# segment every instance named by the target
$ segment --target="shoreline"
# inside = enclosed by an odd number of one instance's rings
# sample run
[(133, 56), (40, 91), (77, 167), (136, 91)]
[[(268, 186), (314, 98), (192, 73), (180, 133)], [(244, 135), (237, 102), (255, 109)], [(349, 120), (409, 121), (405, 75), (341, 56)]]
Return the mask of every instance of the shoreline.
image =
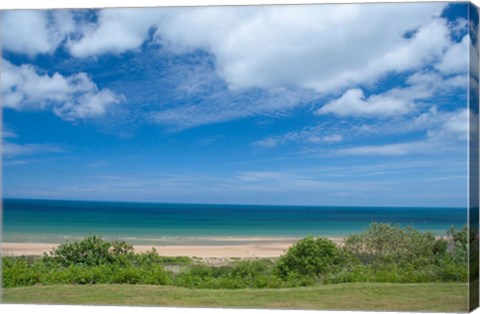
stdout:
[[(252, 238), (240, 237), (242, 238), (228, 237), (208, 239), (214, 239), (219, 242), (237, 242), (234, 244), (223, 244), (219, 245), (215, 244), (182, 244), (172, 243), (171, 245), (145, 244), (134, 244), (134, 253), (140, 253), (145, 252), (154, 248), (160, 256), (172, 257), (181, 256), (204, 258), (274, 258), (283, 255), (299, 238), (275, 238), (271, 237), (267, 238), (262, 238), (258, 237)], [(44, 253), (48, 253), (60, 243), (22, 243), (6, 242), (1, 244), (1, 252), (2, 256), (40, 256)], [(336, 245), (341, 244), (344, 239), (339, 237), (329, 237)]]

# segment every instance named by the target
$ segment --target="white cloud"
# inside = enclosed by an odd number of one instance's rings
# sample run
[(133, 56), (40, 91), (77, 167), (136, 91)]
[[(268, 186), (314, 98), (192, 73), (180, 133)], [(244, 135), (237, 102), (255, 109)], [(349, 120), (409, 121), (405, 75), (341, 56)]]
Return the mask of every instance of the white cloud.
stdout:
[[(468, 137), (468, 121), (469, 109), (463, 109), (451, 112), (437, 112), (436, 108), (432, 108), (430, 112), (422, 114), (416, 118), (405, 121), (406, 131), (409, 131), (408, 123), (410, 126), (410, 131), (414, 131), (422, 128), (427, 130), (425, 139), (401, 143), (395, 143), (376, 145), (357, 146), (339, 149), (333, 151), (337, 154), (348, 155), (385, 155), (430, 154), (437, 154), (451, 150), (457, 150), (466, 152), (466, 141)], [(397, 129), (402, 127), (401, 125), (389, 124), (389, 128)]]
[(272, 148), (276, 147), (284, 142), (283, 138), (279, 137), (267, 137), (267, 138), (254, 142), (253, 144), (260, 147), (265, 148)]
[(15, 132), (11, 130), (4, 127), (2, 131), (2, 136), (4, 139), (17, 138), (18, 136)]
[(469, 109), (464, 109), (450, 114), (444, 118), (439, 128), (431, 130), (427, 133), (430, 137), (435, 138), (447, 139), (451, 138), (459, 140), (467, 140), (468, 136), (469, 120), (468, 118), (469, 114)]
[(428, 98), (435, 94), (442, 94), (444, 95), (450, 93), (454, 89), (459, 88), (465, 91), (468, 83), (467, 78), (468, 76), (466, 71), (445, 77), (441, 75), (441, 73), (429, 71), (431, 72), (418, 72), (413, 74), (407, 79), (407, 83), (410, 84), (411, 88), (405, 95), (406, 96), (411, 95), (409, 99), (415, 99)]
[(63, 148), (55, 145), (45, 144), (19, 144), (8, 142), (4, 142), (2, 146), (2, 153), (4, 157), (14, 157), (21, 156), (38, 154), (47, 153), (59, 153), (64, 152)]
[(58, 73), (51, 75), (39, 73), (38, 69), (31, 65), (27, 65), (15, 66), (3, 58), (1, 75), (2, 79), (2, 85), (3, 107), (19, 110), (40, 110), (52, 107), (55, 114), (66, 120), (70, 120), (91, 118), (101, 116), (109, 106), (120, 102), (120, 97), (116, 95), (111, 91), (107, 89), (99, 90), (95, 84), (90, 79), (87, 74), (81, 73), (75, 74), (69, 77), (65, 77)]
[[(398, 4), (362, 4), (236, 7), (136, 9), (107, 9), (99, 11), (97, 23), (86, 27), (80, 39), (69, 41), (68, 46), (72, 54), (78, 57), (95, 56), (105, 53), (118, 53), (138, 49), (149, 37), (149, 30), (155, 30), (155, 39), (162, 44), (161, 48), (176, 53), (197, 49), (205, 49), (215, 56), (217, 73), (225, 80), (231, 89), (288, 87), (286, 88), (307, 88), (323, 93), (357, 84), (374, 82), (388, 72), (400, 72), (419, 68), (440, 58), (443, 51), (451, 45), (448, 24), (444, 19), (436, 18), (447, 4), (441, 3), (403, 3)], [(404, 37), (405, 32), (415, 32), (411, 38)]]
[(70, 40), (67, 45), (71, 54), (76, 57), (97, 56), (106, 53), (120, 53), (139, 48), (148, 37), (149, 29), (155, 26), (165, 9), (155, 9), (150, 8), (146, 9), (105, 9), (98, 12), (98, 23), (84, 27), (81, 39), (77, 40)]
[[(278, 7), (236, 8), (200, 8), (170, 11), (159, 19), (156, 35), (163, 48), (176, 53), (202, 48), (214, 54), (217, 74), (226, 81), (231, 91), (242, 91), (253, 88), (294, 90), (301, 94), (307, 90), (316, 93), (313, 97), (285, 105), (283, 100), (273, 102), (277, 108), (293, 108), (328, 94), (338, 95), (341, 91), (347, 89), (341, 97), (318, 110), (316, 114), (333, 113), (344, 116), (397, 116), (417, 110), (417, 102), (431, 97), (440, 90), (439, 85), (450, 88), (464, 87), (466, 75), (459, 75), (445, 79), (438, 74), (420, 72), (416, 82), (413, 74), (406, 88), (396, 88), (382, 94), (366, 96), (356, 85), (372, 85), (387, 74), (418, 70), (450, 59), (448, 54), (444, 59), (443, 52), (456, 51), (455, 44), (450, 38), (450, 32), (457, 32), (456, 28), (443, 19), (437, 17), (444, 7), (443, 4), (402, 4), (385, 5), (379, 4)], [(227, 108), (216, 103), (165, 110), (155, 115), (154, 121), (161, 124), (173, 123), (190, 127), (240, 118), (255, 114), (268, 114), (269, 109), (275, 111), (274, 106), (262, 106), (262, 101), (251, 106)], [(270, 139), (259, 144), (272, 147), (278, 145), (278, 140)], [(403, 36), (409, 31), (412, 36)]]
[(247, 171), (239, 174), (236, 178), (241, 181), (254, 182), (262, 181), (279, 180), (285, 179), (287, 177), (284, 173), (278, 172), (256, 171)]
[(241, 189), (249, 191), (261, 192), (295, 191), (311, 191), (328, 188), (327, 187), (329, 183), (311, 174), (299, 173), (292, 171), (275, 172), (259, 171), (245, 171), (238, 173), (230, 182), (229, 188), (233, 189)]
[[(178, 51), (199, 48), (205, 49), (215, 54), (217, 71), (232, 89), (286, 87), (310, 88), (322, 93), (355, 84), (374, 81), (390, 71), (402, 71), (416, 69), (440, 57), (443, 50), (450, 45), (448, 24), (442, 19), (433, 18), (441, 13), (444, 4), (402, 4), (331, 5), (241, 8), (198, 8), (179, 11), (164, 18), (157, 31), (160, 40)], [(412, 30), (417, 30), (412, 38), (404, 38), (402, 34)]]
[(224, 122), (232, 120), (260, 115), (275, 117), (282, 117), (290, 110), (304, 103), (306, 99), (312, 99), (308, 93), (304, 94), (283, 90), (275, 90), (267, 92), (238, 93), (225, 90), (218, 90), (212, 89), (205, 95), (198, 95), (195, 104), (188, 103), (185, 105), (152, 112), (150, 118), (152, 122), (167, 126), (172, 131), (176, 131), (207, 124)]
[(440, 63), (436, 65), (436, 68), (446, 74), (460, 73), (467, 72), (468, 68), (469, 56), (468, 51), (470, 43), (470, 35), (465, 35), (461, 42), (451, 45), (445, 53)]
[(454, 91), (461, 89), (466, 90), (467, 78), (466, 72), (445, 78), (437, 72), (429, 71), (422, 71), (410, 75), (406, 80), (407, 86), (393, 88), (380, 94), (373, 94), (366, 97), (361, 89), (351, 89), (345, 92), (342, 96), (327, 103), (315, 111), (316, 115), (329, 114), (335, 114), (339, 116), (378, 116), (389, 117), (407, 114), (420, 109), (417, 103), (431, 99), (434, 96), (443, 95), (447, 95)]
[(332, 135), (325, 136), (318, 141), (322, 141), (330, 143), (339, 142), (343, 140), (343, 137), (340, 135), (336, 134), (332, 134)]
[(3, 158), (3, 166), (12, 166), (23, 165), (31, 163), (31, 160), (26, 160), (22, 158), (29, 157), (35, 155), (39, 155), (53, 153), (61, 153), (65, 152), (65, 147), (62, 145), (58, 145), (46, 143), (14, 143), (13, 140), (19, 137), (13, 130), (4, 127), (2, 131), (2, 135), (3, 139), (2, 144), (0, 147), (0, 153)]
[[(377, 120), (367, 124), (361, 123), (354, 123), (349, 119), (337, 119), (328, 123), (323, 121), (314, 126), (306, 126), (299, 130), (286, 133), (282, 135), (270, 136), (254, 142), (253, 145), (263, 148), (274, 148), (288, 143), (303, 144), (302, 154), (311, 155), (328, 155), (333, 152), (339, 152), (345, 154), (368, 155), (400, 155), (421, 152), (437, 154), (447, 148), (464, 147), (468, 131), (468, 109), (463, 109), (448, 111), (439, 111), (435, 105), (425, 112), (415, 113), (410, 115)], [(424, 134), (422, 139), (404, 143), (394, 143), (378, 145), (370, 145), (358, 147), (354, 146), (339, 149), (326, 147), (325, 143), (333, 145), (341, 142), (342, 146), (351, 145), (360, 139), (372, 142), (379, 138), (387, 139), (391, 136), (396, 136), (402, 134), (410, 134), (416, 137), (420, 134)]]
[(414, 141), (412, 142), (400, 143), (380, 145), (375, 145), (359, 146), (341, 149), (336, 150), (335, 153), (343, 155), (404, 155), (412, 153), (417, 153), (426, 152), (430, 151), (435, 144), (430, 142), (424, 141)]
[(319, 144), (332, 144), (340, 142), (344, 140), (344, 135), (340, 134), (340, 132), (346, 133), (345, 132), (347, 125), (342, 125), (339, 124), (335, 127), (329, 126), (327, 127), (321, 124), (315, 127), (305, 127), (298, 131), (293, 131), (282, 135), (266, 137), (253, 143), (254, 146), (265, 148), (273, 148), (288, 143)]
[[(399, 3), (395, 4), (364, 4), (230, 7), (107, 9), (97, 11), (94, 23), (77, 17), (75, 24), (71, 11), (25, 11), (31, 18), (14, 18), (19, 12), (8, 12), (5, 19), (13, 28), (4, 28), (7, 38), (6, 49), (29, 54), (52, 52), (63, 43), (74, 57), (99, 56), (106, 53), (118, 54), (138, 49), (151, 39), (160, 44), (159, 49), (178, 54), (202, 48), (212, 54), (215, 74), (226, 82), (229, 90), (215, 94), (194, 104), (189, 103), (174, 108), (166, 106), (159, 111), (148, 114), (150, 121), (175, 129), (182, 129), (257, 115), (278, 115), (328, 94), (340, 97), (319, 109), (317, 113), (332, 113), (344, 116), (393, 116), (409, 113), (416, 109), (417, 101), (431, 96), (432, 92), (426, 83), (410, 83), (410, 88), (399, 88), (377, 95), (368, 95), (358, 86), (372, 86), (387, 74), (415, 71), (433, 66), (444, 74), (457, 74), (464, 65), (458, 59), (468, 38), (457, 44), (451, 40), (450, 35), (464, 29), (465, 21), (450, 23), (439, 17), (447, 3)], [(86, 92), (70, 101), (65, 99), (64, 87), (55, 87), (76, 76), (67, 78), (56, 74), (52, 76), (40, 75), (49, 84), (40, 84), (41, 89), (49, 86), (54, 90), (38, 102), (37, 108), (44, 106), (50, 101), (56, 101), (55, 113), (66, 119), (82, 118), (102, 115), (105, 111), (105, 104), (118, 103), (118, 98), (109, 90)], [(11, 107), (26, 106), (25, 93), (11, 90), (4, 100)], [(240, 95), (247, 89), (251, 91), (265, 90), (261, 99), (247, 101), (248, 105), (238, 106), (239, 101), (252, 97)], [(465, 75), (456, 75), (442, 81), (445, 85), (460, 86), (464, 83)], [(20, 33), (36, 35), (28, 42)], [(321, 138), (311, 137), (311, 141), (325, 141)]]
[(28, 160), (6, 160), (8, 161), (3, 161), (3, 166), (5, 167), (21, 165), (25, 165), (30, 163), (30, 161)]
[(400, 98), (390, 97), (386, 95), (372, 95), (366, 98), (362, 90), (358, 89), (351, 89), (346, 92), (338, 99), (329, 102), (318, 110), (317, 109), (316, 114), (322, 114), (333, 113), (342, 116), (376, 115), (393, 115), (404, 114), (408, 112), (413, 108), (413, 104), (410, 102)]
[(67, 35), (73, 33), (75, 29), (75, 25), (73, 17), (70, 11), (66, 10), (43, 11), (41, 10), (12, 10), (10, 11), (4, 11), (1, 16), (2, 40), (2, 45), (4, 49), (17, 53), (24, 53), (31, 57), (37, 54), (51, 53), (55, 51), (60, 44), (65, 40)]
[(63, 105), (54, 108), (54, 113), (59, 116), (67, 120), (83, 119), (100, 116), (105, 114), (107, 107), (120, 101), (118, 96), (109, 90), (105, 90), (95, 90), (92, 92), (88, 92), (70, 101), (65, 102)]

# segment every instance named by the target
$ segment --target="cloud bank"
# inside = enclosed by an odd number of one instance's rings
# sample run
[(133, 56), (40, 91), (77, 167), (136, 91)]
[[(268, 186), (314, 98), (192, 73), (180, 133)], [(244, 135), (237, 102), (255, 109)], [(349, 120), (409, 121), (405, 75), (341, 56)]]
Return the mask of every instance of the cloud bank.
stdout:
[[(212, 73), (200, 73), (209, 81), (212, 76), (226, 85), (223, 89), (204, 86), (194, 94), (178, 92), (175, 97), (182, 100), (180, 105), (174, 107), (150, 106), (142, 118), (172, 130), (180, 130), (255, 116), (281, 116), (308, 104), (315, 103), (314, 114), (356, 118), (365, 117), (391, 118), (428, 110), (425, 101), (439, 94), (442, 86), (448, 89), (465, 88), (468, 49), (471, 45), (468, 35), (455, 40), (468, 26), (464, 20), (450, 21), (440, 16), (448, 3), (394, 3), (388, 4), (363, 4), (235, 7), (166, 8), (130, 9), (104, 9), (91, 12), (89, 17), (76, 11), (11, 11), (3, 13), (4, 49), (13, 53), (25, 54), (31, 58), (39, 54), (54, 54), (60, 47), (76, 59), (100, 58), (106, 55), (121, 55), (127, 52), (141, 54), (146, 45), (156, 47), (160, 53), (180, 56), (198, 51), (206, 52), (213, 61)], [(3, 74), (7, 83), (3, 88), (6, 107), (17, 109), (41, 109), (52, 108), (55, 114), (66, 120), (84, 119), (101, 116), (114, 104), (120, 103), (121, 97), (108, 89), (98, 89), (92, 78), (83, 73), (67, 76), (57, 73), (50, 76), (41, 73), (32, 65), (14, 65), (5, 60)], [(396, 87), (381, 91), (374, 91), (384, 78), (414, 72)], [(342, 141), (318, 138), (317, 142), (329, 143)], [(188, 74), (186, 85), (190, 83)]]
[(3, 97), (3, 107), (19, 110), (39, 110), (52, 108), (54, 113), (63, 119), (68, 120), (74, 120), (98, 117), (104, 114), (109, 106), (120, 103), (121, 97), (107, 89), (99, 89), (91, 80), (86, 73), (80, 73), (67, 77), (65, 77), (58, 73), (51, 75), (39, 73), (40, 70), (31, 65), (27, 65), (15, 66), (3, 58), (1, 72), (2, 82), (1, 89)]

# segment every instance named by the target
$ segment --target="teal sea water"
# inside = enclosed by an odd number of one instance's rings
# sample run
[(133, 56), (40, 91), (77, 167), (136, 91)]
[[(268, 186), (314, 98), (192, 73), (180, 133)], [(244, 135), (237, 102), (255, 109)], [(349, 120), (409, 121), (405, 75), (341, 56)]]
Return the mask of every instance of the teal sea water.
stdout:
[(373, 221), (412, 226), (423, 231), (427, 230), (443, 236), (452, 225), (460, 227), (467, 223), (467, 212), (465, 208), (413, 208), (363, 207), (295, 206), (212, 205), (198, 204), (170, 204), (76, 201), (30, 200), (4, 199), (3, 204), (3, 242), (33, 242), (60, 243), (68, 239), (79, 239), (88, 234), (97, 234), (109, 239), (123, 239), (135, 244), (174, 244), (198, 242), (215, 244), (232, 243), (232, 238), (251, 237), (300, 237), (310, 235), (341, 237), (362, 231)]

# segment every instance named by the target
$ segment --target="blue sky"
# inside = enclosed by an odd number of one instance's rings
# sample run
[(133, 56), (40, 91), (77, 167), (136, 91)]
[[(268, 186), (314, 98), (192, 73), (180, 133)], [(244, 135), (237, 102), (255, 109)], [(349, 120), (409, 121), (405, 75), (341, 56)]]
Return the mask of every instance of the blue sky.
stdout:
[(467, 206), (467, 74), (470, 43), (466, 4), (430, 3), (388, 4), (82, 10), (35, 11), (5, 11), (2, 16), (3, 192), (6, 198), (26, 198), (213, 203), (391, 206)]

